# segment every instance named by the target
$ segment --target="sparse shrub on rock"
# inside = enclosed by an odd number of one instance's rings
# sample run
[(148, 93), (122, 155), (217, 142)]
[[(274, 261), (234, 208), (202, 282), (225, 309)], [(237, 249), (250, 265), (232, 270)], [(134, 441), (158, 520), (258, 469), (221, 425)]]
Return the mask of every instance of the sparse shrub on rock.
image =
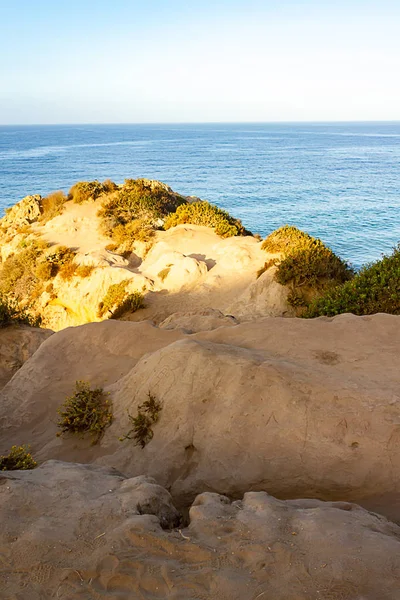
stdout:
[(143, 294), (137, 291), (129, 294), (125, 289), (130, 279), (126, 279), (117, 284), (110, 285), (106, 294), (98, 306), (98, 317), (102, 317), (109, 312), (111, 313), (111, 318), (119, 318), (124, 313), (129, 311), (133, 312), (145, 306)]
[(33, 469), (37, 466), (37, 462), (33, 458), (29, 450), (30, 450), (29, 446), (19, 446), (13, 445), (8, 455), (4, 455), (0, 456), (0, 471), (19, 470), (26, 470)]
[(132, 428), (128, 433), (120, 438), (120, 441), (134, 439), (135, 443), (143, 448), (150, 442), (154, 435), (152, 427), (158, 420), (162, 405), (149, 391), (148, 396), (148, 400), (144, 401), (138, 408), (138, 412), (136, 417), (134, 417), (128, 413), (128, 417), (131, 424)]
[(400, 244), (394, 250), (392, 254), (362, 268), (360, 272), (351, 280), (327, 292), (320, 298), (311, 303), (304, 316), (310, 318), (324, 315), (331, 316), (347, 312), (357, 315), (369, 315), (377, 313), (387, 313), (400, 315)]
[(65, 433), (83, 434), (88, 433), (93, 437), (93, 444), (97, 443), (103, 434), (105, 430), (112, 422), (112, 411), (111, 402), (101, 388), (91, 389), (90, 383), (83, 381), (77, 381), (74, 394), (67, 398), (58, 411), (59, 419), (57, 425), (62, 431), (56, 435), (61, 435)]
[(191, 203), (184, 204), (178, 207), (175, 212), (169, 215), (164, 224), (164, 228), (167, 229), (178, 225), (187, 223), (210, 227), (214, 229), (217, 235), (223, 237), (227, 237), (239, 235), (249, 235), (250, 233), (245, 229), (240, 220), (231, 217), (227, 211), (223, 210), (208, 202), (199, 200)]

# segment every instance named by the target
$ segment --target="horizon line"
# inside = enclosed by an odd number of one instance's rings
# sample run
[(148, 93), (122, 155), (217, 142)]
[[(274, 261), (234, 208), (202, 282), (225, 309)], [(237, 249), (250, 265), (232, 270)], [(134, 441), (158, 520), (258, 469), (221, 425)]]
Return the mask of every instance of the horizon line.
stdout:
[(356, 123), (360, 124), (385, 123), (400, 123), (400, 119), (387, 119), (355, 120), (349, 119), (347, 120), (291, 120), (253, 121), (164, 121), (132, 122), (125, 121), (117, 122), (69, 122), (47, 123), (0, 123), (0, 127), (40, 127), (69, 126), (97, 126), (126, 125), (144, 126), (153, 125), (245, 125), (293, 124), (343, 124)]

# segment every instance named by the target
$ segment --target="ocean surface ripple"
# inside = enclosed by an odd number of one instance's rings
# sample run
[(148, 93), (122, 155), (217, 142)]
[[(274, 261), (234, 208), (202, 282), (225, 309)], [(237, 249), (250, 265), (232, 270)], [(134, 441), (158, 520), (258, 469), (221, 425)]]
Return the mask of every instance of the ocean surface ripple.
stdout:
[(322, 239), (344, 258), (357, 267), (376, 259), (388, 252), (400, 241), (400, 123), (241, 124), (4, 126), (0, 126), (0, 213), (26, 195), (37, 193), (44, 195), (56, 189), (68, 190), (75, 181), (111, 178), (121, 184), (125, 178), (146, 177), (163, 181), (181, 193), (201, 197), (219, 205), (241, 219), (247, 228), (264, 236), (282, 224), (293, 224)]

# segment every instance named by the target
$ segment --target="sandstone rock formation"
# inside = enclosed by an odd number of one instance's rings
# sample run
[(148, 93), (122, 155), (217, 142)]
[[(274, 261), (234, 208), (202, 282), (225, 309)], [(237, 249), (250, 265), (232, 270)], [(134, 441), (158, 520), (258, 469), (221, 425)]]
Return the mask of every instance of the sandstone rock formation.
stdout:
[(353, 504), (304, 500), (278, 501), (264, 492), (245, 493), (243, 499), (232, 502), (225, 496), (209, 493), (198, 495), (190, 509), (188, 524), (182, 523), (167, 491), (147, 477), (126, 478), (118, 472), (93, 466), (50, 461), (31, 472), (8, 472), (0, 474), (0, 595), (5, 599), (29, 600), (103, 598), (111, 600), (154, 599), (188, 600), (196, 598), (211, 600), (257, 600), (365, 599), (397, 600), (400, 587), (400, 528), (382, 517), (368, 512)]
[(13, 207), (1, 221), (0, 240), (1, 258), (3, 262), (11, 255), (19, 252), (34, 240), (40, 239), (50, 244), (49, 254), (59, 246), (67, 246), (77, 253), (73, 263), (95, 267), (85, 278), (74, 274), (66, 280), (58, 274), (43, 285), (43, 289), (35, 301), (45, 327), (55, 330), (100, 320), (97, 314), (98, 305), (112, 284), (128, 280), (127, 292), (138, 291), (146, 295), (146, 309), (125, 317), (134, 321), (149, 319), (158, 324), (176, 312), (197, 312), (212, 309), (247, 320), (262, 316), (293, 316), (294, 312), (287, 303), (288, 290), (274, 281), (270, 270), (257, 280), (256, 275), (263, 266), (269, 255), (261, 249), (261, 242), (252, 236), (239, 236), (223, 239), (208, 227), (186, 224), (164, 231), (157, 231), (150, 244), (138, 242), (136, 250), (126, 258), (110, 250), (110, 239), (103, 234), (98, 213), (101, 204), (91, 200), (78, 205), (70, 200), (64, 204), (62, 213), (45, 222), (41, 221), (41, 196), (33, 196), (25, 199)]
[[(344, 315), (331, 319), (324, 318), (313, 320), (272, 318), (186, 335), (182, 329), (164, 330), (147, 323), (107, 322), (68, 329), (51, 336), (15, 375), (0, 394), (1, 453), (13, 444), (30, 443), (38, 460), (53, 458), (101, 463), (120, 469), (129, 476), (146, 474), (153, 477), (183, 503), (191, 502), (196, 494), (209, 490), (237, 497), (249, 490), (264, 490), (281, 497), (307, 496), (328, 499), (356, 501), (400, 519), (382, 504), (386, 494), (399, 495), (400, 449), (398, 445), (400, 409), (398, 357), (400, 352), (400, 318), (395, 316), (356, 317)], [(57, 409), (79, 378), (103, 386), (113, 401), (114, 421), (99, 445), (74, 437), (56, 438)], [(154, 427), (154, 438), (143, 450), (131, 441), (120, 442), (118, 438), (129, 430), (128, 410), (133, 416), (150, 391), (163, 404), (160, 418)]]
[(9, 381), (14, 374), (36, 351), (39, 347), (53, 332), (49, 330), (27, 327), (29, 326), (19, 326), (15, 327), (0, 328), (0, 390)]

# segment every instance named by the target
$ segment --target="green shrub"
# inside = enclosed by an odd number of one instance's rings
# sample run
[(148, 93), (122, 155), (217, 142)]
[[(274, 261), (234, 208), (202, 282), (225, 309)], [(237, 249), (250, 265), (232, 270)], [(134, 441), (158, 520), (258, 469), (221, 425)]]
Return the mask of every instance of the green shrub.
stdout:
[(104, 234), (112, 237), (118, 245), (124, 244), (132, 248), (135, 241), (147, 241), (152, 237), (154, 230), (160, 227), (159, 221), (181, 204), (186, 202), (185, 198), (175, 193), (162, 183), (141, 179), (135, 180), (127, 179), (122, 186), (106, 197), (98, 214), (101, 220), (101, 229)]
[(4, 296), (0, 294), (0, 328), (6, 327), (15, 324), (22, 324), (34, 327), (39, 327), (41, 320), (40, 316), (31, 314), (28, 312), (30, 307), (20, 307), (16, 298)]
[(215, 232), (222, 237), (227, 237), (239, 235), (252, 235), (243, 226), (239, 220), (230, 216), (229, 213), (208, 202), (199, 200), (191, 203), (183, 204), (176, 209), (176, 212), (169, 215), (164, 224), (164, 228), (168, 229), (175, 226), (188, 223), (198, 225), (214, 228)]
[(159, 414), (162, 408), (161, 404), (149, 391), (148, 395), (148, 399), (139, 406), (137, 416), (134, 417), (128, 413), (128, 417), (132, 427), (127, 434), (120, 438), (121, 441), (134, 439), (135, 443), (143, 448), (150, 442), (154, 435), (152, 427), (159, 419)]
[[(289, 285), (291, 289), (288, 298), (288, 303), (295, 307), (301, 307), (307, 305), (316, 292), (319, 294), (351, 279), (354, 275), (354, 271), (328, 247), (324, 245), (322, 241), (292, 226), (285, 226), (271, 233), (263, 242), (262, 249), (272, 253), (280, 253), (284, 256), (280, 261), (276, 261), (278, 266), (275, 276), (276, 281), (282, 285)], [(301, 295), (298, 288), (302, 288)]]
[(29, 451), (31, 447), (27, 446), (19, 446), (13, 445), (8, 455), (0, 456), (0, 471), (15, 470), (26, 470), (33, 469), (37, 466), (37, 462), (33, 458)]
[(112, 422), (112, 409), (111, 404), (102, 388), (96, 388), (92, 390), (89, 383), (84, 381), (76, 381), (74, 394), (67, 398), (58, 411), (59, 419), (57, 425), (62, 431), (56, 435), (61, 435), (65, 433), (83, 434), (88, 433), (93, 437), (93, 444), (97, 443), (103, 434), (105, 430)]
[(352, 313), (356, 315), (367, 315), (374, 314), (379, 312), (400, 315), (400, 245), (398, 245), (390, 256), (385, 256), (380, 260), (363, 267), (353, 279), (328, 291), (320, 298), (312, 302), (303, 316), (310, 318), (324, 315), (331, 316), (343, 313)]
[(84, 181), (78, 182), (72, 186), (69, 192), (68, 196), (68, 200), (73, 200), (74, 202), (79, 204), (89, 200), (96, 200), (100, 196), (108, 191), (110, 187), (108, 184), (105, 185), (96, 180), (88, 182)]
[(56, 191), (41, 199), (41, 205), (42, 213), (39, 219), (42, 223), (45, 223), (62, 213), (67, 198), (62, 191)]
[(130, 279), (126, 279), (117, 284), (110, 285), (105, 296), (98, 306), (98, 310), (97, 314), (99, 318), (104, 316), (107, 312), (111, 312), (111, 318), (118, 318), (128, 311), (133, 312), (145, 306), (143, 294), (137, 291), (130, 294), (126, 291), (126, 286)]

